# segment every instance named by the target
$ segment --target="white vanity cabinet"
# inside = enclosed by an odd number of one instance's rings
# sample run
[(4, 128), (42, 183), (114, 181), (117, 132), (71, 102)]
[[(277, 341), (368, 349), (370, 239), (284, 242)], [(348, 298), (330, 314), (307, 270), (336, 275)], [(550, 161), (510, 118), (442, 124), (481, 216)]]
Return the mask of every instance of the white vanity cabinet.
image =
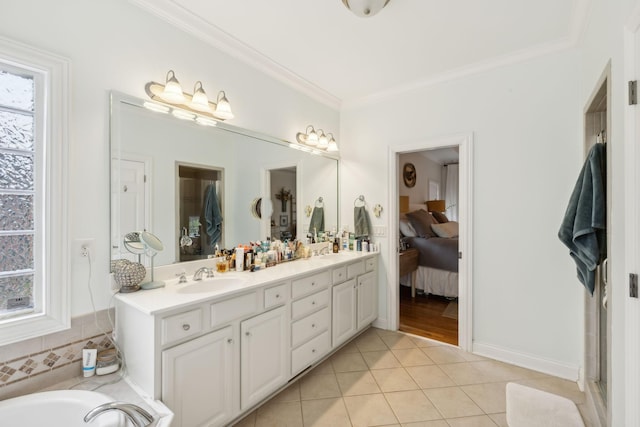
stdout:
[(246, 273), (243, 287), (228, 289), (218, 294), (192, 294), (179, 292), (179, 285), (169, 285), (164, 289), (116, 295), (116, 339), (125, 356), (129, 378), (141, 392), (154, 399), (161, 399), (174, 413), (172, 427), (213, 427), (230, 425), (285, 386), (295, 377), (326, 358), (342, 344), (354, 337), (377, 317), (377, 255), (351, 253), (327, 263), (320, 257), (268, 269), (265, 273)]
[(233, 394), (229, 392), (233, 387), (233, 369), (237, 346), (234, 345), (233, 328), (229, 326), (220, 330), (213, 332), (166, 350), (162, 351), (162, 400), (174, 413), (173, 426), (184, 426), (221, 425), (234, 416)]
[(374, 321), (377, 316), (377, 293), (376, 258), (367, 258), (333, 270), (332, 305), (332, 344), (334, 348), (339, 346)]

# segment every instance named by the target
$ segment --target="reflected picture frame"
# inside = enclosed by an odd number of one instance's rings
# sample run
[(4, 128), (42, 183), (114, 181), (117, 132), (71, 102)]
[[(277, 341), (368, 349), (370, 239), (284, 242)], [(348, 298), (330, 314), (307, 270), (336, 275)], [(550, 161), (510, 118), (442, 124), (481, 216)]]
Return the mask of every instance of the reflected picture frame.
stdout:
[(289, 216), (285, 214), (281, 214), (280, 217), (280, 221), (279, 223), (281, 227), (285, 227), (288, 226), (289, 221), (288, 217)]

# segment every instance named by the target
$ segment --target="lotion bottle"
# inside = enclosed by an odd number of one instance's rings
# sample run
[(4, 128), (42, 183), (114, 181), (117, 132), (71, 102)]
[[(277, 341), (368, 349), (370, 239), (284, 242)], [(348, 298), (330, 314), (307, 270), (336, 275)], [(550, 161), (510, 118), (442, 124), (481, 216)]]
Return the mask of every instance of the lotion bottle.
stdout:
[(244, 248), (242, 247), (237, 247), (235, 251), (236, 259), (236, 271), (240, 271), (240, 272), (244, 270)]

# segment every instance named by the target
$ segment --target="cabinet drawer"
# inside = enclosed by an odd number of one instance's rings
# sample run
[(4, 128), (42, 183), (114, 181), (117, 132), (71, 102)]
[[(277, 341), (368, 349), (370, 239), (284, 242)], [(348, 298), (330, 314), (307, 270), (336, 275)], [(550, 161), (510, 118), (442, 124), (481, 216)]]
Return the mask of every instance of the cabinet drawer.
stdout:
[(326, 354), (330, 348), (330, 336), (329, 331), (325, 331), (324, 333), (299, 347), (293, 350), (291, 355), (292, 369), (292, 375), (295, 375)]
[(302, 278), (292, 281), (292, 298), (296, 298), (313, 292), (324, 287), (327, 287), (330, 283), (330, 275), (329, 271), (323, 271), (323, 272)]
[(365, 268), (364, 261), (360, 261), (348, 265), (347, 268), (347, 275), (348, 279), (351, 279), (365, 272)]
[(203, 330), (202, 325), (202, 309), (197, 309), (175, 315), (162, 319), (161, 324), (161, 345), (167, 345), (187, 337), (199, 334)]
[(322, 291), (313, 294), (292, 303), (292, 317), (294, 319), (299, 318), (311, 313), (327, 305), (329, 301), (329, 288)]
[(284, 284), (277, 285), (264, 290), (264, 308), (268, 308), (276, 306), (284, 303), (288, 300), (287, 295), (287, 283), (282, 283)]
[(365, 268), (366, 272), (372, 271), (375, 269), (376, 263), (376, 259), (372, 257), (365, 260)]
[(254, 313), (258, 310), (258, 300), (256, 291), (245, 295), (244, 295), (211, 304), (210, 308), (211, 320), (211, 326), (214, 327), (220, 324), (228, 322), (235, 319), (245, 317)]
[(330, 312), (329, 307), (325, 307), (324, 309), (292, 323), (292, 347), (295, 347), (306, 341), (316, 335), (320, 332), (328, 329), (330, 322)]
[(343, 282), (347, 279), (347, 275), (346, 266), (342, 266), (342, 267), (335, 268), (332, 272), (332, 284), (338, 284)]

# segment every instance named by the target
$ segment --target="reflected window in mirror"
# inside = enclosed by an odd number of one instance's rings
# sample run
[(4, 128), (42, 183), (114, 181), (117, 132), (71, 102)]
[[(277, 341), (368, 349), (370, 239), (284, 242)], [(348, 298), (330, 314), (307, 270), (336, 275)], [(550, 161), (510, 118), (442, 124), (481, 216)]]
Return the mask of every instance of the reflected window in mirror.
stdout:
[(66, 251), (49, 249), (54, 248), (67, 248), (67, 184), (66, 180), (68, 140), (67, 95), (68, 61), (5, 39), (0, 41), (0, 156), (0, 264), (0, 346), (68, 328), (70, 324), (70, 315), (68, 293), (68, 255)]

